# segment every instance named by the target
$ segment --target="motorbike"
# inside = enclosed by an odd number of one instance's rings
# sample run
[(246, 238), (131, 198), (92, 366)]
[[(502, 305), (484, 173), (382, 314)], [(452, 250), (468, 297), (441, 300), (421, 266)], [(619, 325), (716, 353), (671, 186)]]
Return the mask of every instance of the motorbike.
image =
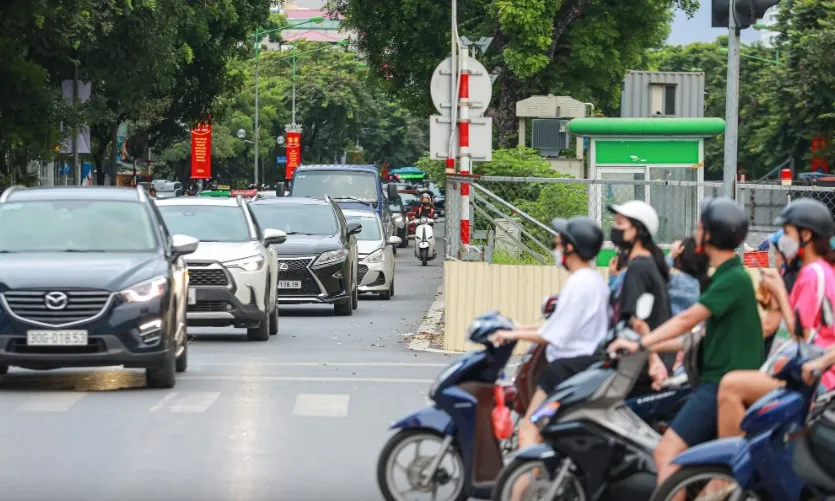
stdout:
[(434, 218), (424, 217), (420, 217), (417, 221), (417, 225), (415, 229), (415, 255), (421, 262), (423, 266), (426, 266), (428, 261), (433, 260), (437, 258), (433, 226), (438, 219), (436, 214)]
[(693, 499), (703, 491), (710, 480), (724, 480), (724, 488), (716, 494), (716, 499), (771, 499), (783, 501), (799, 500), (805, 483), (791, 468), (797, 437), (802, 434), (816, 395), (818, 384), (808, 385), (802, 380), (802, 364), (823, 355), (823, 348), (804, 342), (792, 342), (783, 346), (767, 360), (764, 370), (774, 377), (785, 382), (785, 386), (771, 391), (756, 402), (746, 412), (740, 425), (745, 436), (720, 439), (693, 447), (676, 457), (673, 463), (680, 466), (679, 470), (664, 481), (652, 494), (651, 501), (667, 501), (683, 490), (689, 499)]
[[(461, 501), (473, 497), (489, 499), (494, 479), (504, 463), (500, 442), (495, 435), (492, 415), (496, 399), (496, 383), (512, 355), (516, 342), (508, 342), (496, 348), (491, 341), (492, 334), (499, 330), (510, 330), (515, 327), (513, 321), (497, 312), (489, 312), (474, 319), (468, 328), (469, 341), (483, 345), (485, 349), (465, 353), (440, 373), (430, 388), (429, 397), (433, 405), (411, 414), (392, 425), (391, 429), (398, 430), (382, 448), (377, 467), (377, 481), (384, 498), (388, 501), (404, 501), (417, 494), (424, 493), (437, 500)], [(405, 491), (397, 486), (396, 480), (404, 478), (408, 487)], [(401, 454), (414, 450), (413, 457), (402, 459)]]
[[(646, 500), (656, 487), (656, 475), (653, 452), (660, 439), (660, 431), (683, 404), (691, 389), (683, 387), (687, 377), (668, 379), (662, 392), (626, 399), (644, 368), (647, 358), (647, 352), (638, 352), (627, 356), (618, 357), (607, 354), (605, 359), (560, 384), (532, 417), (545, 441), (517, 452), (500, 474), (493, 491), (492, 499), (496, 501), (515, 499), (524, 488), (524, 499), (587, 501), (591, 500)], [(637, 317), (643, 319), (651, 314), (654, 297), (645, 293), (638, 300)], [(636, 341), (640, 336), (620, 321), (612, 331), (613, 335)], [(610, 335), (601, 346), (607, 346), (612, 339)]]
[(798, 438), (792, 461), (792, 467), (794, 472), (806, 485), (800, 497), (805, 501), (814, 499), (825, 500), (835, 499), (835, 441), (835, 392), (830, 392), (817, 400), (815, 406), (812, 410), (805, 433)]

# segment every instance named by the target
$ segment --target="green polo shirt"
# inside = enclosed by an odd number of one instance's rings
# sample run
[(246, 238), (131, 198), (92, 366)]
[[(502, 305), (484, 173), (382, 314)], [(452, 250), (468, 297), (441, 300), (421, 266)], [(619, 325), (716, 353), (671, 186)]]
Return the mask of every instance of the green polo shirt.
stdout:
[(710, 285), (703, 293), (698, 301), (710, 311), (711, 315), (706, 321), (706, 333), (701, 345), (702, 354), (701, 379), (706, 382), (719, 383), (722, 377), (728, 372), (736, 370), (758, 370), (764, 361), (762, 330), (752, 282), (739, 257), (733, 257), (719, 266), (711, 278)]

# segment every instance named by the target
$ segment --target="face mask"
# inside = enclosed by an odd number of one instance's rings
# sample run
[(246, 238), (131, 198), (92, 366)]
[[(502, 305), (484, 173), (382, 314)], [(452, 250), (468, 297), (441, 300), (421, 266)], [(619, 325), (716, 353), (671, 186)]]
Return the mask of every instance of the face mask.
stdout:
[(777, 245), (778, 249), (783, 255), (787, 263), (791, 262), (797, 255), (800, 248), (800, 244), (796, 241), (784, 234), (780, 236)]
[(622, 249), (629, 249), (633, 246), (633, 242), (626, 242), (624, 236), (625, 230), (616, 228), (612, 228), (610, 235), (611, 240), (613, 244)]
[(562, 250), (558, 249), (553, 249), (551, 253), (554, 259), (555, 263), (557, 267), (564, 267), (563, 256)]

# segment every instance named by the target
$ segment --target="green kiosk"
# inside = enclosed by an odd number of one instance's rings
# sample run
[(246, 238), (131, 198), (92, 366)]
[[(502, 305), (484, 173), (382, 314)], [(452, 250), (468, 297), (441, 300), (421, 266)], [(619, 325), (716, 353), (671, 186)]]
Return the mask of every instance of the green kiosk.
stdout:
[[(704, 184), (704, 138), (717, 136), (725, 131), (725, 121), (718, 118), (660, 118), (576, 118), (570, 121), (568, 126), (570, 134), (587, 138), (588, 178), (597, 181), (589, 186), (589, 215), (597, 218), (607, 236), (613, 219), (606, 209), (606, 205), (621, 203), (634, 199), (640, 199), (652, 204), (659, 214), (660, 228), (656, 239), (659, 244), (669, 244), (694, 230), (700, 199), (717, 194), (716, 188), (722, 184)], [(605, 248), (598, 257), (598, 266), (606, 266), (614, 253), (613, 249)]]

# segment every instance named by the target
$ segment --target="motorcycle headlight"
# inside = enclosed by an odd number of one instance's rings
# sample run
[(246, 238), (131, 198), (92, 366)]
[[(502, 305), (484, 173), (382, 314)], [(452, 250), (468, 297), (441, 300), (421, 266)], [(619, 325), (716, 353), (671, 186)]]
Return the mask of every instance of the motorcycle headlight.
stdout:
[(430, 387), (429, 396), (431, 399), (435, 394), (440, 385), (452, 374), (458, 370), (463, 364), (463, 361), (457, 361), (449, 366), (440, 373)]
[(420, 220), (420, 224), (426, 224), (428, 223), (428, 219), (425, 217), (421, 217)]
[(127, 302), (146, 302), (161, 296), (167, 291), (167, 278), (163, 275), (152, 279), (141, 282), (130, 287), (120, 292), (121, 297)]
[(384, 258), (384, 254), (382, 249), (378, 249), (367, 256), (364, 260), (364, 262), (369, 263), (379, 263), (383, 262)]
[(313, 267), (316, 268), (343, 262), (347, 259), (347, 253), (342, 249), (336, 249), (338, 250), (327, 251), (321, 254), (316, 260)]
[(263, 266), (264, 262), (264, 258), (260, 255), (255, 255), (246, 258), (230, 261), (223, 263), (226, 267), (243, 269), (244, 271), (253, 272), (260, 270)]

